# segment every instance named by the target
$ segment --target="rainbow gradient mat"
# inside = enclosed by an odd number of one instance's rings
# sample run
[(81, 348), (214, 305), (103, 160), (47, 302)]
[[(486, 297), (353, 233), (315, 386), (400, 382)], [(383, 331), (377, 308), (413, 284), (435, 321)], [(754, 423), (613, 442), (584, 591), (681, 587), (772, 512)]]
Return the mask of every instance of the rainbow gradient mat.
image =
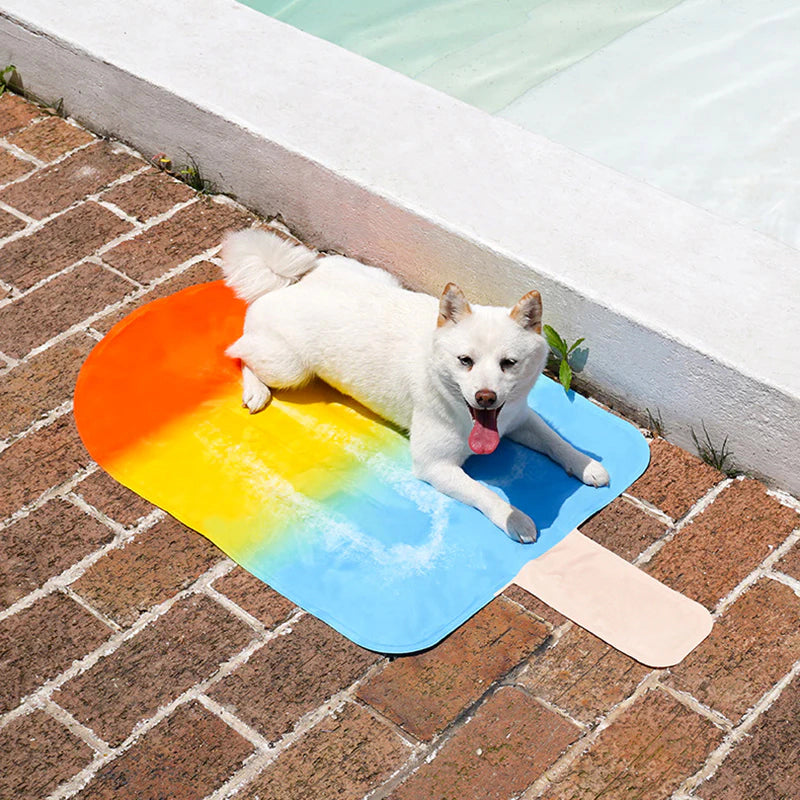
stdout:
[(545, 457), (505, 440), (493, 455), (472, 457), (465, 468), (534, 518), (541, 534), (533, 546), (513, 542), (477, 511), (443, 495), (412, 476), (407, 438), (353, 402), (320, 383), (298, 391), (278, 392), (269, 408), (254, 416), (242, 407), (239, 364), (223, 355), (226, 347), (240, 336), (245, 307), (219, 282), (192, 287), (139, 309), (118, 324), (93, 350), (80, 373), (75, 394), (75, 415), (80, 433), (92, 457), (114, 478), (206, 536), (243, 567), (362, 646), (385, 653), (413, 652), (434, 645), (488, 602), (530, 561), (560, 542), (570, 531), (621, 493), (642, 473), (650, 458), (648, 445), (636, 428), (543, 377), (531, 393), (530, 404), (576, 446), (600, 459), (611, 474), (610, 486), (597, 489), (582, 485)]

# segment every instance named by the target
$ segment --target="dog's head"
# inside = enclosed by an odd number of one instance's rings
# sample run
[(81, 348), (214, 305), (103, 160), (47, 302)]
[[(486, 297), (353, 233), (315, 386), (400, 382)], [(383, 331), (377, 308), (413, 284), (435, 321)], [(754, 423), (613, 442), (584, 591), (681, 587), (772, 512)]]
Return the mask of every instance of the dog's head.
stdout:
[(498, 416), (507, 402), (526, 398), (545, 364), (549, 348), (542, 336), (542, 301), (538, 291), (530, 291), (512, 308), (481, 306), (471, 307), (460, 288), (450, 282), (441, 295), (437, 328), (434, 337), (434, 369), (452, 396), (462, 398), (472, 417), (473, 426), (469, 438), (470, 448), (477, 453), (491, 453), (500, 441), (497, 426)]

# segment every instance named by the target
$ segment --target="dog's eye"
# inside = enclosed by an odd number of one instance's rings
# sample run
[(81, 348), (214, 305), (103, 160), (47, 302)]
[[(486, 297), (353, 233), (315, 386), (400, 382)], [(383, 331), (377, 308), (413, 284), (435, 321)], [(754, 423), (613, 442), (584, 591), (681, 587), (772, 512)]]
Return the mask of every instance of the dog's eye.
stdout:
[(470, 368), (474, 365), (473, 359), (471, 357), (464, 355), (458, 357), (459, 362), (465, 367)]
[(517, 362), (517, 360), (512, 358), (505, 358), (500, 360), (500, 364), (501, 370), (505, 371), (513, 367)]

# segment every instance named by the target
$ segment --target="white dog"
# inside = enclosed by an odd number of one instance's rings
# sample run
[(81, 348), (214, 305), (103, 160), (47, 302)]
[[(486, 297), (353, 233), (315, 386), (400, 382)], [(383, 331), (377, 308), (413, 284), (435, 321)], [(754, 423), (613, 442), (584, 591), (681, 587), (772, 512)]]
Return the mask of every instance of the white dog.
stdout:
[(502, 435), (543, 453), (588, 485), (599, 486), (608, 483), (609, 475), (599, 463), (569, 445), (528, 407), (527, 397), (544, 366), (549, 348), (541, 335), (542, 302), (538, 291), (528, 292), (513, 308), (470, 306), (458, 286), (448, 284), (440, 299), (404, 289), (389, 273), (341, 256), (322, 256), (287, 238), (254, 228), (229, 235), (222, 248), (226, 281), (249, 304), (242, 337), (228, 349), (228, 355), (241, 359), (244, 386), (243, 402), (254, 414), (270, 402), (270, 388), (298, 387), (316, 376), (409, 432), (414, 473), (442, 492), (475, 507), (517, 542), (535, 542), (538, 529), (529, 517), (463, 471), (462, 465), (471, 453), (491, 453)]

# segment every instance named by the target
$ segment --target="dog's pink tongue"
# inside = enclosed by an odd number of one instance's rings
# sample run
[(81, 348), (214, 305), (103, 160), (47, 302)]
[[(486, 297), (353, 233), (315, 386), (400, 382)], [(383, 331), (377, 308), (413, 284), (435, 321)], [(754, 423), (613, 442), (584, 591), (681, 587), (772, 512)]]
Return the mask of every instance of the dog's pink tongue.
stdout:
[(477, 454), (490, 454), (499, 446), (500, 437), (497, 428), (497, 410), (483, 410), (471, 409), (474, 423), (468, 439), (468, 443), (472, 451)]

